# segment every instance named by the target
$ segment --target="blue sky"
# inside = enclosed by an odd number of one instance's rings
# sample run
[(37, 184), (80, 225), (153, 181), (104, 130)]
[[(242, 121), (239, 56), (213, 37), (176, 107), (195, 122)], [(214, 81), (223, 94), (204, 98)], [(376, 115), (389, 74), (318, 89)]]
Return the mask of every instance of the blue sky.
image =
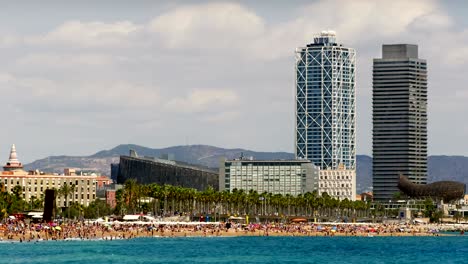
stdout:
[(429, 74), (429, 154), (468, 155), (465, 141), (468, 134), (468, 124), (464, 121), (468, 108), (467, 74), (468, 58), (468, 5), (463, 1), (410, 1), (402, 0), (384, 1), (360, 0), (352, 1), (315, 1), (101, 1), (26, 1), (4, 2), (0, 11), (0, 93), (2, 99), (3, 127), (0, 131), (0, 155), (6, 159), (10, 145), (15, 142), (21, 161), (27, 162), (50, 155), (86, 155), (124, 143), (132, 143), (152, 147), (192, 144), (206, 144), (224, 147), (237, 147), (266, 151), (294, 151), (294, 49), (310, 42), (315, 34), (326, 29), (336, 30), (339, 42), (356, 49), (358, 65), (357, 76), (358, 154), (371, 154), (371, 108), (372, 58), (379, 57), (382, 43), (405, 43), (418, 44), (420, 57), (428, 60)]

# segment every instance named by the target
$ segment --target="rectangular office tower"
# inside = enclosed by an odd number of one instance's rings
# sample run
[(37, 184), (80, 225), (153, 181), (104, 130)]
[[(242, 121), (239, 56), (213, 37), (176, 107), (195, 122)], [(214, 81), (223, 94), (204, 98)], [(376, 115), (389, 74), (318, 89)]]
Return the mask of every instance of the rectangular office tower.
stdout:
[(395, 193), (399, 191), (397, 186), (400, 173), (406, 176), (413, 182), (423, 184), (427, 183), (427, 65), (425, 60), (418, 58), (418, 45), (398, 44), (396, 45), (383, 45), (381, 59), (373, 59), (373, 185), (374, 199), (384, 201), (391, 200)]
[(296, 49), (296, 143), (295, 152), (296, 158), (309, 160), (322, 169), (336, 169), (341, 168), (355, 170), (356, 153), (355, 84), (356, 53), (354, 49), (346, 47), (336, 42), (336, 34), (332, 31), (324, 31), (314, 38), (314, 43)]

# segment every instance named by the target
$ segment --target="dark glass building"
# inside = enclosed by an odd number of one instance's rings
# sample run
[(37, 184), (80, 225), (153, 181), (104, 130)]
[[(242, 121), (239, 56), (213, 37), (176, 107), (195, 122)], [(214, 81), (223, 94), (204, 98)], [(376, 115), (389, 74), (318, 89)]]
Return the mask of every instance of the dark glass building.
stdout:
[(189, 188), (193, 188), (200, 191), (203, 191), (211, 186), (213, 189), (218, 190), (219, 184), (219, 176), (218, 172), (207, 168), (196, 167), (196, 166), (170, 160), (165, 160), (154, 158), (140, 158), (135, 155), (134, 157), (124, 156), (120, 156), (120, 162), (117, 168), (117, 183), (124, 184), (127, 179), (136, 179), (138, 183), (146, 184), (155, 183), (161, 185), (165, 184)]
[(400, 174), (408, 177), (413, 183), (422, 184), (427, 184), (427, 61), (418, 57), (418, 45), (396, 44), (394, 45), (382, 45), (382, 58), (374, 59), (373, 64), (373, 191), (375, 200), (386, 201), (391, 200), (395, 193), (399, 191), (398, 184)]

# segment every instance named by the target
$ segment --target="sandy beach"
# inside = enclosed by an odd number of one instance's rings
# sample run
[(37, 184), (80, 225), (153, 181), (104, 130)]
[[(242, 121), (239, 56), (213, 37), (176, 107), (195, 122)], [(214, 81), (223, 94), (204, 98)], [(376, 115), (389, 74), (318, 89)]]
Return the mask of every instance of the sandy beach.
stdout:
[(7, 241), (30, 242), (49, 240), (101, 240), (130, 239), (140, 237), (192, 237), (241, 236), (354, 236), (368, 237), (389, 236), (444, 236), (451, 235), (441, 231), (453, 231), (452, 235), (463, 235), (468, 225), (424, 224), (383, 224), (361, 223), (357, 224), (339, 223), (293, 223), (287, 224), (277, 223), (244, 225), (236, 223), (199, 223), (193, 222), (185, 224), (160, 224), (156, 223), (138, 224), (115, 222), (97, 223), (74, 222), (58, 224), (54, 223), (48, 224), (26, 224), (21, 221), (10, 221), (0, 225), (0, 241)]

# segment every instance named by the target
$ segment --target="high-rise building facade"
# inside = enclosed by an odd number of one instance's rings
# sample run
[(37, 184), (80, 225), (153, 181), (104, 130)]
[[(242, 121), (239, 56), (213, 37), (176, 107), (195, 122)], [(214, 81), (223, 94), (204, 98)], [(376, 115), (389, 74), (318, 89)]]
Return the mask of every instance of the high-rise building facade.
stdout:
[(341, 168), (355, 170), (356, 156), (356, 131), (355, 80), (356, 56), (355, 50), (337, 43), (335, 33), (331, 31), (325, 31), (314, 38), (314, 42), (303, 47), (296, 49), (296, 141), (295, 153), (297, 158), (309, 160), (322, 169), (336, 169)]
[(382, 45), (382, 58), (374, 59), (373, 63), (373, 184), (374, 200), (391, 200), (398, 190), (397, 186), (400, 173), (406, 176), (413, 182), (424, 185), (427, 181), (427, 65), (425, 60), (418, 57), (418, 45), (398, 44), (394, 45)]

